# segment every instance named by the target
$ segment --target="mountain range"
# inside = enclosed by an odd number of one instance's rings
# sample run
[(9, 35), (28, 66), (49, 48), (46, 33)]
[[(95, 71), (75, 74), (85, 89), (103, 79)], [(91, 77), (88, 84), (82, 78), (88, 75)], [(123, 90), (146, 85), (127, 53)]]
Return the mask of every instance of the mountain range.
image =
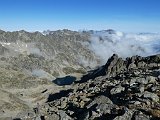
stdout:
[[(125, 33), (117, 31), (111, 29), (107, 30), (97, 31), (89, 30), (91, 31), (73, 31), (65, 29), (64, 30), (37, 32), (28, 32), (23, 30), (19, 31), (14, 31), (12, 32), (0, 30), (0, 97), (0, 119), (21, 118), (23, 119), (23, 114), (27, 114), (34, 109), (33, 108), (37, 107), (37, 103), (41, 105), (45, 103), (50, 101), (48, 97), (61, 91), (71, 90), (73, 84), (82, 80), (91, 79), (94, 79), (98, 77), (103, 75), (104, 65), (113, 54), (117, 54), (122, 59), (138, 55), (144, 57), (160, 53), (160, 33)], [(115, 76), (120, 72), (114, 72)], [(80, 119), (75, 115), (76, 119)], [(86, 75), (85, 79), (84, 79), (84, 75)], [(79, 88), (78, 86), (75, 90)], [(63, 113), (66, 109), (61, 113)]]

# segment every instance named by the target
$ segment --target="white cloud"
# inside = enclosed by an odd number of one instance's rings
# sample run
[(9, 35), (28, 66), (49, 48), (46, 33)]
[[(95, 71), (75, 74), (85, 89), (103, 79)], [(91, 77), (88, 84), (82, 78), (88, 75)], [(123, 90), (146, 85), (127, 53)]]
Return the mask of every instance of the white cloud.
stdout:
[(91, 43), (89, 43), (89, 47), (93, 52), (94, 50), (95, 54), (101, 58), (103, 65), (111, 55), (115, 53), (124, 58), (136, 55), (146, 56), (159, 53), (159, 51), (154, 48), (156, 48), (155, 45), (158, 45), (160, 42), (160, 34), (156, 33), (152, 34), (148, 33), (144, 34), (130, 34), (114, 31), (110, 31), (111, 32), (113, 32), (110, 34), (109, 31), (99, 31), (97, 32), (95, 32), (92, 34), (90, 39)]

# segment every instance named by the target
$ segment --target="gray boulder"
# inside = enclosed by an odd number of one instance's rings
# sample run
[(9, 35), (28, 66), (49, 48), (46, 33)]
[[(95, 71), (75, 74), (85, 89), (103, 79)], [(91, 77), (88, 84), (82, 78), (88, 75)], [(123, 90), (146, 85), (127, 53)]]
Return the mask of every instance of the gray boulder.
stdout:
[(47, 116), (46, 115), (45, 120), (59, 120), (60, 119), (58, 115), (54, 113), (52, 113), (52, 115)]
[(139, 62), (138, 63), (138, 68), (143, 68), (147, 66), (147, 64), (143, 61)]
[(121, 116), (117, 116), (114, 120), (131, 120), (133, 113), (135, 112), (126, 108), (126, 112)]
[(149, 83), (155, 83), (156, 82), (156, 78), (152, 76), (147, 76), (146, 79)]
[(146, 91), (145, 91), (143, 95), (144, 98), (148, 98), (156, 102), (160, 101), (159, 100), (159, 96), (158, 98), (157, 94)]
[(97, 111), (102, 114), (108, 114), (106, 113), (111, 114), (112, 109), (116, 106), (112, 104), (106, 104), (100, 103), (102, 104), (98, 104), (98, 106), (96, 108)]
[(117, 86), (111, 89), (110, 94), (111, 92), (111, 95), (115, 94), (120, 93), (126, 89), (120, 85)]
[(135, 115), (134, 118), (134, 120), (150, 120), (149, 116), (146, 115), (140, 112), (140, 113)]
[(128, 69), (133, 69), (137, 67), (136, 64), (132, 63), (130, 65), (129, 63)]
[(89, 108), (96, 104), (98, 105), (103, 104), (113, 104), (113, 102), (107, 97), (102, 95), (97, 97), (90, 103), (90, 104), (85, 107)]
[(69, 116), (67, 115), (65, 111), (61, 110), (59, 112), (60, 120), (74, 120)]

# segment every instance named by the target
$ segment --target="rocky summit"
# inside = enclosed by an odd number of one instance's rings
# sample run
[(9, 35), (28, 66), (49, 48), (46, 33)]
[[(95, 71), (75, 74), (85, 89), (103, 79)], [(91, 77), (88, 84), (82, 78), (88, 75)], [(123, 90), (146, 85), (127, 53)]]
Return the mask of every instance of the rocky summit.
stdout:
[(30, 111), (20, 112), (15, 119), (40, 120), (159, 120), (160, 118), (160, 55), (156, 55), (145, 57), (137, 56), (129, 57), (125, 59), (120, 58), (117, 54), (110, 57), (105, 65), (100, 67), (97, 69), (89, 72), (80, 79), (79, 80), (75, 80), (73, 84), (69, 85), (68, 89), (62, 90), (56, 93), (49, 95), (46, 101), (42, 104), (38, 104)]

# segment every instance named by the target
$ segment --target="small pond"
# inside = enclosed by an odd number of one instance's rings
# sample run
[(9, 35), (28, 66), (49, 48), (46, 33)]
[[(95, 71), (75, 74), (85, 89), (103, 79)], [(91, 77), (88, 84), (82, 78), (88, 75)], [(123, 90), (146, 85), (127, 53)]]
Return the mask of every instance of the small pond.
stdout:
[(52, 81), (54, 83), (60, 86), (67, 85), (71, 85), (76, 79), (76, 77), (70, 76), (65, 76), (67, 77), (59, 78), (58, 78)]

